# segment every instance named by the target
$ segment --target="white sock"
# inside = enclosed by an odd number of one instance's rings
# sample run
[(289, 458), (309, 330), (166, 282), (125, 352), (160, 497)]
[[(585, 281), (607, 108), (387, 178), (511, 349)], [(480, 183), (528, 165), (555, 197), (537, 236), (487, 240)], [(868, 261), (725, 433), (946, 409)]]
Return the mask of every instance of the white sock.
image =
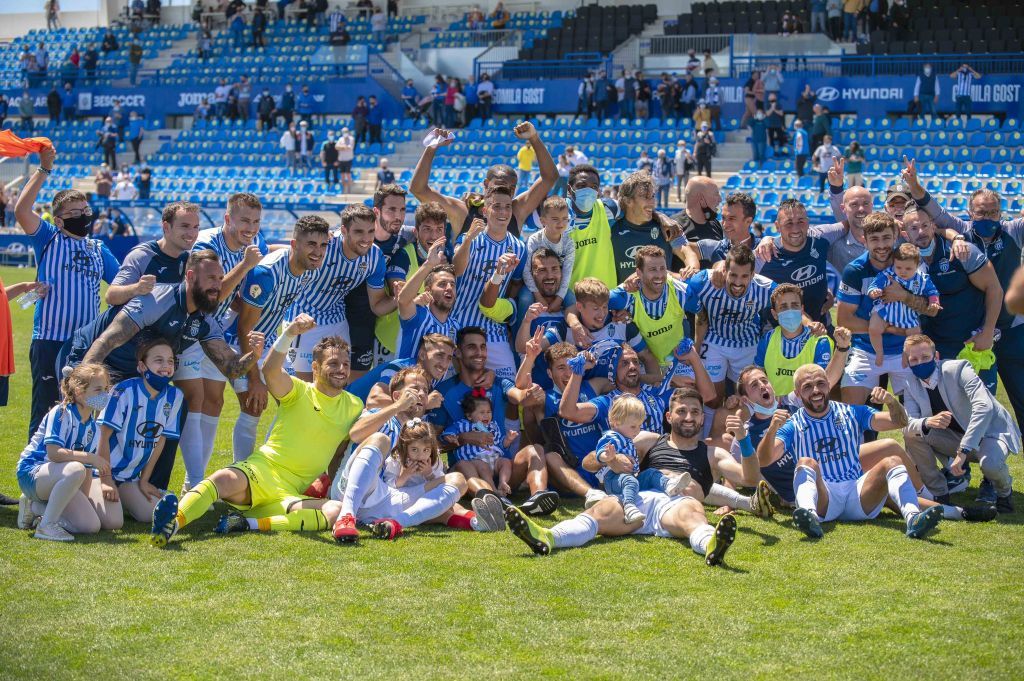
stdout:
[(185, 467), (185, 487), (190, 488), (205, 477), (205, 465), (203, 459), (202, 420), (202, 414), (189, 412), (185, 419), (180, 438), (180, 448)]
[(750, 497), (744, 496), (740, 494), (735, 490), (714, 482), (705, 498), (705, 503), (716, 506), (729, 506), (735, 509), (739, 509), (747, 511), (751, 511)]
[(341, 501), (341, 508), (340, 515), (350, 514), (355, 516), (358, 506), (375, 487), (379, 470), (383, 463), (384, 457), (378, 448), (371, 446), (363, 446), (353, 454), (354, 459), (349, 470), (343, 497)]
[(818, 516), (816, 511), (818, 498), (817, 481), (817, 475), (815, 471), (809, 467), (805, 466), (797, 466), (794, 476), (794, 483), (795, 499), (797, 507), (806, 509), (812, 512), (817, 519)]
[(554, 541), (555, 548), (566, 548), (583, 546), (593, 540), (598, 535), (598, 524), (596, 520), (587, 514), (581, 514), (572, 519), (560, 522), (551, 528)]
[(34, 515), (41, 517), (46, 511), (47, 504), (43, 502), (33, 501), (31, 503), (31, 510)]
[(943, 518), (947, 520), (963, 520), (962, 514), (963, 510), (960, 506), (942, 504), (941, 507), (943, 511)]
[(59, 480), (50, 491), (40, 525), (56, 523), (67, 506), (78, 492), (84, 480), (81, 475), (67, 475)]
[(917, 496), (924, 499), (934, 501), (935, 497), (926, 486), (922, 484), (921, 488), (917, 490)]
[(235, 423), (233, 430), (233, 461), (236, 462), (247, 459), (253, 451), (256, 439), (259, 418), (245, 413), (240, 413)]
[(706, 555), (707, 547), (709, 541), (714, 534), (714, 529), (710, 524), (705, 524), (692, 531), (689, 537), (690, 544), (693, 551), (699, 555)]
[(886, 475), (887, 483), (890, 497), (897, 505), (905, 520), (909, 520), (921, 511), (917, 503), (917, 495), (905, 466), (899, 465), (889, 470)]
[(259, 530), (258, 519), (253, 518), (246, 518), (246, 521), (250, 530)]
[(442, 515), (446, 511), (452, 508), (460, 496), (459, 490), (456, 486), (445, 483), (425, 493), (407, 509), (395, 515), (394, 519), (404, 527), (414, 527)]
[(203, 443), (203, 462), (204, 468), (209, 464), (215, 447), (216, 435), (219, 422), (219, 416), (214, 416), (202, 414), (200, 423)]

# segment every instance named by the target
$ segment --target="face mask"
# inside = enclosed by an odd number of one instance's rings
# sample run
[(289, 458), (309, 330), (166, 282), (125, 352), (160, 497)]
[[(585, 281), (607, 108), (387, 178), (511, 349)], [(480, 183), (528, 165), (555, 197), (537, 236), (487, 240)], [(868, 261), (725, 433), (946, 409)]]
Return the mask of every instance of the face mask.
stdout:
[(753, 412), (758, 415), (768, 417), (773, 416), (778, 407), (777, 399), (772, 406), (768, 407), (752, 402), (748, 401), (748, 405)]
[(971, 224), (974, 232), (979, 236), (983, 238), (989, 238), (995, 235), (1000, 226), (1000, 221), (988, 219), (980, 219), (978, 220), (973, 220)]
[(169, 384), (172, 378), (158, 375), (147, 369), (146, 370), (143, 375), (144, 379), (150, 386), (158, 391), (158, 392), (164, 390)]
[(87, 397), (84, 401), (87, 406), (95, 411), (100, 411), (105, 408), (109, 400), (109, 394), (105, 393), (100, 394)]
[(597, 190), (590, 188), (582, 188), (574, 192), (573, 202), (578, 209), (583, 213), (587, 213), (592, 210), (597, 200), (598, 196)]
[(778, 320), (780, 325), (788, 332), (794, 332), (801, 328), (803, 322), (802, 311), (800, 310), (786, 310), (778, 313)]
[(927, 76), (931, 75), (931, 68), (926, 68), (922, 71), (925, 73), (923, 74)]
[(706, 223), (721, 226), (718, 220), (716, 211), (711, 208), (707, 206), (703, 206), (703, 213)]
[(930, 257), (934, 251), (935, 247), (935, 241), (934, 238), (927, 248), (919, 248), (920, 254), (923, 257)]
[(85, 237), (91, 232), (91, 228), (94, 220), (94, 215), (90, 213), (68, 218), (62, 219), (63, 228), (72, 235), (78, 237)]
[(927, 381), (933, 374), (937, 365), (936, 361), (933, 357), (931, 360), (910, 367), (913, 374), (922, 381)]

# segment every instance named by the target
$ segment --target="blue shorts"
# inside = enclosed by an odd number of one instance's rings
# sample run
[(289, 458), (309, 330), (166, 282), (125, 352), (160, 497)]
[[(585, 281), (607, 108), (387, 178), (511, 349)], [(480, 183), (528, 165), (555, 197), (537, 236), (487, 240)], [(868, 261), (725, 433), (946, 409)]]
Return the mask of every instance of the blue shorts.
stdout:
[(46, 501), (39, 498), (36, 493), (36, 478), (39, 468), (44, 464), (38, 463), (26, 469), (18, 469), (17, 474), (17, 481), (21, 491), (30, 501), (44, 503)]

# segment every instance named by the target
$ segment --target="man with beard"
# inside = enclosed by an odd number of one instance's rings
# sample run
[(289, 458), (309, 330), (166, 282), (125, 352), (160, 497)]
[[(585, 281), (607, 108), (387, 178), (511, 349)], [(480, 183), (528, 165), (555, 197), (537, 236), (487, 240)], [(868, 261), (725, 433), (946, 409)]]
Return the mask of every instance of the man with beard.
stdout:
[[(672, 497), (660, 492), (640, 491), (640, 508), (647, 518), (642, 521), (624, 522), (621, 502), (617, 496), (607, 496), (575, 518), (561, 522), (549, 529), (540, 526), (515, 507), (506, 508), (506, 517), (510, 530), (538, 555), (549, 555), (554, 549), (584, 546), (599, 535), (610, 537), (632, 534), (687, 539), (695, 553), (702, 555), (709, 566), (719, 565), (736, 537), (736, 522), (734, 514), (726, 513), (715, 528), (708, 524), (701, 499), (706, 484), (710, 487), (711, 475), (707, 447), (701, 440), (703, 401), (695, 390), (683, 388), (674, 392), (669, 403), (670, 434), (642, 433), (636, 443), (638, 456), (642, 458), (642, 465), (659, 467), (666, 456), (672, 459), (672, 465), (686, 469), (694, 477), (685, 496)], [(632, 472), (633, 460), (624, 455), (608, 456), (604, 465), (617, 472)], [(602, 465), (591, 452), (582, 463), (588, 471), (596, 471)]]
[(267, 389), (279, 405), (274, 426), (258, 453), (218, 471), (198, 483), (179, 500), (175, 494), (165, 495), (154, 509), (150, 540), (154, 546), (163, 547), (183, 527), (201, 517), (218, 499), (227, 503), (235, 512), (222, 517), (216, 528), (218, 533), (252, 530), (267, 531), (322, 531), (332, 527), (342, 506), (336, 501), (306, 498), (302, 493), (327, 467), (336, 450), (349, 438), (350, 429), (356, 428), (362, 405), (359, 399), (345, 391), (349, 367), (347, 343), (336, 337), (325, 337), (317, 344), (313, 365), (314, 383), (308, 383), (287, 374), (282, 365), (296, 334), (311, 331), (316, 323), (307, 315), (299, 315), (274, 343), (263, 368)]
[[(794, 522), (809, 538), (823, 537), (821, 523), (837, 520), (858, 521), (872, 519), (879, 515), (888, 497), (898, 508), (906, 523), (906, 535), (912, 538), (922, 538), (934, 529), (943, 517), (943, 509), (919, 497), (903, 459), (897, 455), (888, 455), (864, 470), (859, 451), (865, 430), (883, 431), (905, 428), (909, 421), (907, 412), (893, 394), (879, 387), (873, 388), (872, 397), (875, 402), (887, 405), (889, 413), (877, 411), (869, 407), (829, 401), (830, 386), (824, 370), (815, 365), (806, 365), (798, 369), (794, 379), (797, 395), (804, 405), (792, 416), (781, 410), (774, 416), (756, 452), (760, 461), (775, 461), (787, 454), (797, 459), (793, 483), (796, 506), (793, 516)], [(743, 457), (752, 457), (755, 453), (748, 438), (741, 442)]]
[[(312, 348), (324, 337), (337, 336), (347, 341), (351, 338), (349, 318), (361, 321), (357, 326), (369, 326), (363, 317), (352, 317), (345, 305), (347, 295), (357, 286), (365, 282), (371, 312), (378, 317), (395, 310), (395, 302), (385, 289), (385, 259), (380, 249), (373, 243), (376, 220), (375, 212), (361, 203), (348, 206), (342, 213), (340, 232), (330, 238), (321, 264), (311, 275), (299, 294), (292, 311), (310, 314), (318, 323), (313, 331), (299, 335), (296, 354), (291, 364), (297, 376), (304, 381), (312, 380)], [(351, 378), (359, 378), (367, 369), (352, 367)]]
[[(330, 237), (328, 224), (322, 217), (307, 215), (297, 219), (289, 248), (273, 251), (248, 273), (239, 291), (238, 314), (233, 328), (228, 329), (226, 336), (229, 340), (237, 340), (240, 350), (249, 353), (249, 335), (253, 330), (265, 335), (267, 343), (273, 343), (283, 320), (304, 288), (309, 285), (313, 272), (323, 263)], [(236, 462), (246, 459), (254, 448), (259, 418), (267, 404), (267, 387), (261, 378), (260, 363), (248, 370), (247, 376), (233, 380), (232, 386), (238, 397), (241, 411), (233, 428), (233, 457)]]
[[(429, 250), (426, 261), (415, 272), (402, 288), (397, 301), (400, 320), (399, 350), (398, 357), (411, 357), (419, 346), (421, 338), (430, 334), (439, 334), (455, 339), (456, 333), (462, 325), (457, 316), (451, 315), (456, 298), (456, 279), (453, 267), (444, 263), (445, 238), (434, 240)], [(422, 284), (425, 290), (419, 293)]]
[(724, 239), (702, 239), (688, 242), (686, 247), (691, 250), (699, 257), (701, 270), (710, 268), (713, 263), (724, 260), (731, 247), (735, 245), (743, 245), (751, 249), (755, 249), (760, 240), (750, 230), (756, 216), (757, 208), (754, 198), (743, 192), (734, 192), (727, 196), (723, 207), (721, 223)]
[[(233, 377), (241, 376), (254, 365), (263, 346), (263, 335), (257, 332), (249, 335), (248, 342), (251, 346), (246, 355), (240, 355), (226, 344), (220, 323), (212, 316), (217, 307), (223, 271), (215, 252), (193, 251), (189, 258), (183, 283), (175, 285), (157, 285), (152, 292), (133, 299), (121, 308), (111, 307), (93, 322), (76, 331), (62, 349), (60, 366), (74, 366), (80, 363), (105, 363), (121, 380), (137, 375), (136, 347), (143, 341), (156, 337), (168, 340), (179, 356), (193, 344), (199, 344), (206, 355), (223, 374)], [(158, 462), (149, 481), (159, 489), (167, 489), (173, 465), (173, 456), (159, 457), (167, 463)], [(182, 456), (188, 462), (195, 459), (199, 454), (191, 450)]]
[[(843, 272), (838, 299), (837, 323), (853, 332), (852, 349), (842, 382), (842, 399), (849, 404), (864, 405), (871, 389), (877, 386), (881, 375), (887, 373), (894, 393), (900, 394), (911, 375), (902, 360), (903, 343), (909, 330), (888, 325), (883, 334), (883, 362), (877, 366), (868, 331), (869, 320), (874, 302), (866, 293), (877, 275), (887, 269), (892, 263), (898, 228), (894, 219), (886, 213), (873, 213), (864, 220), (865, 239), (868, 251), (849, 264)], [(902, 302), (920, 315), (925, 315), (928, 307), (927, 297), (914, 295), (894, 280), (883, 291), (882, 301), (888, 302)]]
[(396, 359), (376, 367), (359, 379), (349, 384), (347, 390), (364, 401), (368, 408), (379, 408), (391, 403), (391, 395), (388, 389), (391, 378), (400, 370), (410, 366), (416, 365), (423, 369), (431, 381), (431, 389), (435, 389), (449, 375), (456, 346), (451, 338), (437, 334), (430, 334), (422, 338), (414, 357)]

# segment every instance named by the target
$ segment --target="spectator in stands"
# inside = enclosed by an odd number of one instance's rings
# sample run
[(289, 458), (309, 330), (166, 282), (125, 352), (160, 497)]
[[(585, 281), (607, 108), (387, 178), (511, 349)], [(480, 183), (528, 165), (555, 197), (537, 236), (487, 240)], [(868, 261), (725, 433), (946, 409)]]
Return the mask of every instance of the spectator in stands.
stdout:
[(133, 39), (129, 51), (130, 77), (130, 84), (134, 87), (137, 83), (137, 79), (138, 71), (140, 67), (143, 55), (143, 50), (137, 39)]
[(120, 49), (119, 43), (114, 33), (109, 28), (104, 36), (101, 46), (101, 50), (106, 53), (117, 51)]
[(568, 145), (565, 150), (565, 154), (570, 163), (570, 165), (574, 167), (577, 165), (590, 163), (587, 156), (573, 145)]
[(44, 43), (40, 41), (34, 54), (37, 67), (39, 71), (45, 72), (49, 66), (49, 55)]
[(778, 98), (782, 85), (786, 79), (780, 71), (778, 65), (772, 64), (767, 69), (762, 79), (764, 86), (765, 96), (765, 100), (770, 99), (773, 94)]
[(890, 6), (888, 19), (890, 36), (893, 40), (902, 41), (908, 39), (910, 31), (910, 13), (907, 7), (905, 0), (894, 0), (892, 5)]
[(838, 147), (833, 144), (833, 140), (831, 134), (825, 134), (823, 138), (821, 145), (816, 148), (812, 156), (812, 162), (818, 173), (818, 187), (819, 193), (823, 192), (828, 175), (829, 170), (833, 165), (836, 160), (842, 158), (842, 154)]
[(474, 5), (467, 14), (466, 17), (467, 26), (469, 30), (479, 30), (484, 28), (484, 14), (478, 5)]
[(211, 110), (206, 97), (202, 97), (200, 103), (196, 108), (193, 115), (195, 120), (208, 120), (211, 116)]
[(354, 158), (355, 144), (354, 138), (351, 134), (349, 128), (343, 127), (336, 144), (343, 194), (350, 194), (352, 190), (352, 166)]
[(387, 16), (378, 4), (373, 7), (373, 13), (370, 18), (370, 23), (373, 40), (376, 44), (381, 45), (386, 44), (387, 38), (386, 34), (387, 24)]
[(267, 131), (275, 128), (275, 102), (273, 97), (270, 93), (269, 88), (265, 86), (263, 90), (256, 100), (257, 131)]
[(804, 168), (810, 153), (810, 142), (808, 134), (803, 122), (799, 117), (793, 121), (793, 145), (795, 160), (795, 168), (798, 177), (802, 177), (804, 173)]
[(214, 90), (213, 101), (214, 115), (218, 118), (222, 119), (226, 117), (227, 111), (227, 103), (231, 88), (227, 83), (226, 78), (220, 78), (218, 85)]
[(109, 198), (113, 187), (113, 176), (107, 163), (103, 162), (99, 167), (94, 177), (95, 188), (95, 192), (98, 197)]
[(34, 110), (34, 104), (33, 99), (28, 89), (25, 89), (22, 94), (19, 100), (19, 115), (21, 119), (21, 127), (29, 133), (34, 132), (34, 124), (33, 120)]
[(710, 49), (705, 49), (703, 55), (702, 71), (705, 78), (710, 79), (711, 76), (718, 74), (719, 68), (717, 63), (713, 57)]
[(140, 148), (143, 138), (144, 122), (141, 116), (134, 110), (129, 113), (128, 130), (128, 136), (134, 155), (134, 163), (137, 165), (141, 163)]
[(262, 8), (257, 7), (253, 13), (251, 21), (251, 27), (252, 43), (254, 48), (264, 48), (266, 44), (265, 34), (267, 25), (267, 18), (266, 14)]
[(52, 125), (60, 122), (62, 103), (61, 96), (57, 89), (57, 85), (53, 85), (46, 98), (47, 111), (49, 116), (49, 120)]
[[(753, 117), (757, 107), (757, 100), (756, 91), (760, 78), (760, 72), (755, 70), (751, 72), (750, 76), (743, 86), (744, 100), (744, 113), (740, 122), (741, 127), (745, 127), (748, 121)], [(761, 86), (763, 92), (763, 83)]]
[(837, 41), (841, 39), (842, 35), (842, 30), (843, 0), (826, 0), (826, 11), (828, 19), (828, 36), (833, 40)]
[(86, 74), (86, 81), (90, 82), (95, 79), (98, 62), (98, 52), (94, 44), (89, 44), (82, 58), (82, 66), (85, 70)]
[(70, 54), (67, 59), (65, 59), (61, 66), (61, 80), (62, 84), (74, 84), (77, 80), (79, 68), (72, 60)]
[(785, 116), (778, 97), (778, 93), (768, 95), (768, 103), (765, 113), (765, 123), (768, 137), (768, 141), (772, 148), (774, 154), (778, 154), (786, 142), (784, 129), (785, 123)]
[(456, 123), (455, 106), (456, 95), (459, 93), (459, 83), (457, 78), (452, 77), (447, 80), (444, 97), (444, 127), (449, 128), (454, 128)]
[(469, 76), (465, 85), (462, 89), (462, 93), (465, 100), (465, 110), (463, 114), (463, 123), (467, 125), (471, 119), (476, 118), (479, 101), (478, 90), (477, 85), (474, 80), (473, 76)]
[(700, 60), (696, 55), (696, 50), (693, 48), (689, 48), (687, 61), (685, 66), (686, 72), (694, 76), (699, 75), (701, 64)]
[(161, 0), (147, 0), (146, 5), (146, 14), (148, 17), (150, 26), (155, 26), (160, 22), (161, 14)]
[(148, 159), (144, 159), (139, 170), (136, 183), (138, 188), (138, 198), (141, 200), (149, 200), (152, 184), (152, 170), (148, 163)]
[(750, 121), (749, 126), (751, 134), (752, 160), (760, 166), (766, 159), (767, 126), (765, 112), (758, 110)]
[(479, 100), (479, 105), (480, 117), (485, 120), (490, 119), (495, 87), (493, 82), (490, 78), (489, 74), (485, 73), (480, 76), (480, 82), (477, 88), (477, 92)]
[(46, 0), (44, 7), (45, 11), (47, 26), (47, 30), (55, 30), (61, 27), (60, 12), (60, 7), (59, 0)]
[(913, 115), (927, 115), (934, 116), (939, 99), (941, 86), (931, 64), (924, 63), (921, 74), (915, 80), (914, 93), (911, 110)]
[(241, 76), (240, 82), (235, 85), (235, 89), (237, 93), (239, 117), (242, 121), (247, 121), (250, 116), (250, 111), (252, 95), (252, 85), (247, 74)]
[(826, 17), (826, 0), (810, 0), (810, 27), (809, 31), (812, 33), (819, 32), (823, 34), (827, 34)]
[(315, 102), (308, 85), (303, 85), (300, 93), (296, 101), (296, 111), (299, 117), (300, 121), (304, 121), (308, 123), (312, 123)]
[(385, 185), (390, 185), (395, 183), (395, 174), (389, 167), (389, 162), (387, 158), (380, 158), (379, 168), (376, 174), (376, 181), (374, 191), (375, 192)]
[(614, 87), (607, 75), (606, 70), (600, 70), (597, 74), (594, 83), (594, 93), (593, 97), (594, 107), (594, 112), (598, 119), (602, 120), (608, 116), (611, 101), (613, 96), (612, 92)]
[(364, 96), (358, 96), (351, 115), (354, 127), (355, 141), (357, 146), (367, 141), (367, 129), (368, 125), (367, 120), (369, 112), (369, 107)]
[(616, 88), (618, 97), (619, 109), (619, 117), (631, 120), (635, 118), (636, 106), (636, 81), (632, 74), (623, 67), (621, 76), (616, 82)]
[(674, 159), (677, 195), (677, 201), (682, 201), (682, 192), (689, 179), (689, 175), (695, 164), (694, 158), (688, 149), (685, 141), (680, 139), (677, 143), (677, 148)]
[(530, 141), (526, 139), (517, 153), (517, 187), (526, 188), (530, 187), (530, 177), (536, 157), (536, 153)]
[(60, 100), (61, 105), (60, 109), (64, 122), (72, 122), (75, 118), (77, 103), (77, 95), (73, 90), (71, 83), (65, 83), (64, 88)]
[(850, 187), (864, 187), (863, 172), (863, 165), (865, 161), (865, 156), (863, 151), (859, 142), (853, 141), (847, 149), (845, 155), (845, 171), (848, 178)]
[(635, 73), (635, 79), (637, 84), (636, 107), (636, 118), (645, 120), (649, 118), (650, 106), (650, 102), (652, 98), (652, 90), (649, 81), (643, 77), (641, 70)]
[(380, 104), (375, 96), (370, 95), (368, 105), (367, 122), (369, 130), (369, 144), (383, 144), (382, 135), (382, 129), (384, 117), (384, 106)]
[(814, 107), (817, 98), (815, 92), (810, 85), (806, 83), (797, 101), (795, 114), (796, 118), (802, 121), (805, 131), (812, 127), (814, 116)]
[(118, 133), (118, 142), (124, 141), (125, 137), (125, 133), (128, 123), (128, 118), (123, 105), (123, 100), (119, 98), (115, 101), (108, 114), (113, 121)]
[(289, 122), (283, 133), (279, 143), (281, 148), (285, 152), (286, 164), (286, 168), (293, 169), (297, 167), (296, 144), (297, 133), (294, 122)]
[(568, 176), (572, 166), (565, 153), (558, 155), (556, 166), (559, 177), (549, 195), (565, 197), (568, 183)]
[(801, 33), (803, 28), (801, 23), (797, 14), (786, 11), (783, 15), (780, 22), (780, 32), (782, 36), (789, 36)]
[(406, 82), (400, 94), (400, 97), (407, 117), (412, 118), (418, 118), (419, 114), (418, 94), (413, 81), (410, 77)]
[(103, 127), (98, 131), (99, 142), (98, 146), (102, 148), (104, 153), (104, 160), (112, 171), (117, 169), (116, 146), (119, 138), (117, 128), (112, 117), (107, 116), (104, 121)]
[(327, 187), (330, 188), (335, 185), (340, 184), (340, 171), (335, 133), (330, 130), (326, 139), (321, 146), (319, 156), (324, 172), (324, 180)]
[(387, 0), (387, 14), (389, 18), (397, 18), (399, 13), (398, 0)]
[(974, 79), (981, 79), (981, 74), (965, 63), (950, 74), (950, 78), (956, 81), (953, 88), (953, 93), (955, 101), (955, 110), (954, 115), (959, 116), (963, 116), (966, 121), (970, 119), (972, 112), (972, 101), (971, 88)]
[(705, 91), (703, 99), (707, 104), (710, 114), (711, 126), (713, 130), (721, 130), (721, 108), (722, 98), (718, 78), (713, 76), (708, 79), (708, 85)]
[(811, 135), (811, 147), (817, 149), (821, 144), (825, 136), (831, 134), (831, 121), (828, 115), (826, 108), (819, 104), (814, 104), (813, 109), (814, 116), (812, 124)]
[(73, 63), (76, 68), (80, 68), (81, 55), (77, 47), (74, 47), (69, 55), (68, 60)]
[(145, 12), (145, 4), (144, 0), (131, 0), (130, 8), (131, 12), (131, 18), (133, 25), (142, 20), (142, 18)]
[(698, 90), (696, 82), (692, 74), (688, 72), (685, 74), (680, 86), (679, 108), (681, 117), (692, 119), (698, 99)]
[(653, 165), (653, 170), (652, 175), (655, 183), (657, 199), (656, 202), (656, 207), (660, 209), (664, 209), (668, 207), (670, 195), (670, 191), (674, 172), (674, 162), (667, 157), (667, 152), (663, 149), (659, 149)]
[(715, 141), (709, 125), (705, 122), (695, 135), (695, 149), (696, 171), (698, 175), (705, 174), (709, 179), (711, 176), (711, 161), (714, 151)]
[(635, 165), (637, 171), (645, 170), (648, 172), (653, 172), (653, 161), (649, 156), (647, 150), (641, 150), (640, 156)]
[(868, 5), (868, 0), (843, 0), (843, 39), (847, 42), (855, 42), (857, 38), (857, 29), (858, 17), (861, 12)]
[(296, 137), (296, 153), (298, 157), (298, 164), (308, 170), (312, 170), (312, 158), (314, 146), (314, 135), (309, 129), (309, 124), (305, 119), (299, 122), (299, 128)]
[(577, 88), (577, 104), (576, 115), (590, 117), (593, 109), (594, 83), (592, 72), (587, 74), (580, 81)]
[(275, 113), (282, 118), (282, 127), (286, 128), (290, 126), (292, 122), (296, 104), (296, 98), (293, 91), (293, 87), (290, 83), (286, 85)]
[(867, 20), (868, 24), (865, 33), (869, 33), (884, 28), (887, 11), (887, 0), (869, 0), (868, 4), (866, 8), (868, 15)]
[(338, 8), (329, 16), (330, 34), (330, 44), (336, 46), (343, 46), (348, 45), (351, 41), (351, 37), (347, 29), (347, 22), (344, 15)]
[(9, 101), (6, 96), (0, 91), (0, 129), (3, 129), (5, 121), (8, 115), (9, 109)]
[(230, 93), (229, 93), (226, 105), (226, 118), (231, 121), (239, 120), (238, 119), (240, 115), (238, 99), (235, 89), (233, 87)]
[(436, 74), (435, 81), (431, 93), (431, 122), (438, 127), (445, 127), (445, 97), (448, 87), (442, 74)]
[(504, 7), (503, 2), (498, 1), (494, 9), (488, 17), (490, 21), (492, 29), (499, 30), (505, 28), (510, 18), (510, 14)]
[(111, 193), (111, 200), (116, 201), (128, 201), (135, 200), (138, 196), (138, 191), (134, 183), (131, 179), (128, 173), (122, 172), (119, 177), (117, 183), (114, 187)]
[(699, 129), (702, 125), (706, 124), (710, 127), (712, 118), (710, 110), (707, 106), (706, 101), (702, 99), (698, 101), (698, 105), (693, 115), (693, 120), (695, 129)]
[(198, 40), (198, 46), (197, 44), (199, 60), (207, 61), (212, 55), (212, 48), (213, 44), (212, 35), (208, 29), (204, 29)]
[(245, 36), (246, 20), (244, 10), (240, 9), (232, 14), (228, 20), (230, 33), (232, 38), (232, 48), (238, 50), (245, 48)]
[(673, 80), (667, 72), (662, 72), (661, 79), (656, 88), (656, 94), (658, 98), (661, 110), (661, 119), (673, 118), (675, 111), (675, 99), (673, 95)]

